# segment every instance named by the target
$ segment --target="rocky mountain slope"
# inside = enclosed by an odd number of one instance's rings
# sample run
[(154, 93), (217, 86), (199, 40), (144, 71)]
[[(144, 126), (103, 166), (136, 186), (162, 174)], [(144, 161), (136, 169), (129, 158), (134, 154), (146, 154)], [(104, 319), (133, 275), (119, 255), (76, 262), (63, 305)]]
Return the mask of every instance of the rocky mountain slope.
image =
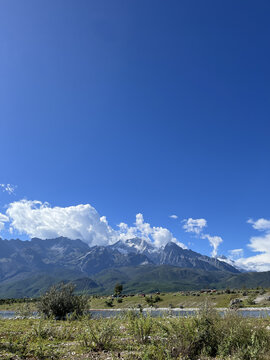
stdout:
[[(23, 283), (27, 282), (28, 287), (37, 291), (56, 281), (64, 280), (76, 280), (81, 279), (78, 284), (88, 284), (88, 288), (103, 290), (108, 288), (108, 283), (114, 283), (117, 277), (112, 275), (115, 271), (122, 274), (122, 269), (126, 269), (125, 273), (130, 273), (130, 280), (135, 273), (145, 274), (141, 278), (148, 278), (150, 268), (152, 273), (158, 271), (159, 267), (163, 266), (164, 277), (171, 267), (176, 268), (195, 270), (196, 274), (201, 276), (203, 272), (207, 272), (207, 276), (215, 273), (215, 278), (222, 277), (220, 273), (231, 274), (238, 274), (239, 270), (224, 262), (180, 247), (176, 243), (170, 242), (163, 248), (158, 249), (144, 240), (137, 238), (120, 241), (112, 245), (90, 247), (82, 241), (62, 237), (54, 239), (43, 240), (35, 238), (30, 241), (12, 240), (0, 240), (0, 296), (11, 289), (18, 289), (21, 297), (24, 293)], [(178, 272), (173, 271), (173, 278), (178, 281)], [(187, 277), (191, 284), (192, 271)], [(107, 284), (103, 287), (103, 282)]]

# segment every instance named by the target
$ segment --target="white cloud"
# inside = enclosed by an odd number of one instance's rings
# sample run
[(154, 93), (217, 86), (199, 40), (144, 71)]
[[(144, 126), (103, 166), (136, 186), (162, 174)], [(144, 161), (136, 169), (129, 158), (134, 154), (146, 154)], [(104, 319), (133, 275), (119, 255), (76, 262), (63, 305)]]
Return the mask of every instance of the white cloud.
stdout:
[(199, 219), (187, 218), (189, 219), (184, 219), (182, 222), (184, 223), (183, 228), (186, 232), (191, 232), (197, 234), (198, 236), (207, 225), (207, 221), (204, 219), (203, 218)]
[(254, 229), (262, 231), (270, 231), (270, 220), (264, 219), (265, 218), (261, 218), (256, 221), (254, 221), (251, 219), (250, 218), (247, 222), (251, 224)]
[(39, 201), (21, 200), (9, 204), (6, 214), (0, 219), (0, 224), (9, 221), (10, 233), (16, 231), (20, 233), (26, 234), (30, 237), (38, 237), (42, 239), (51, 238), (62, 236), (72, 239), (80, 239), (91, 246), (96, 245), (106, 245), (114, 243), (118, 240), (122, 240), (134, 237), (140, 237), (152, 243), (158, 247), (166, 245), (170, 241), (176, 242), (181, 246), (185, 248), (187, 247), (178, 241), (168, 229), (161, 227), (153, 227), (148, 223), (144, 222), (143, 215), (140, 213), (136, 215), (136, 220), (134, 226), (129, 227), (126, 223), (120, 223), (117, 230), (113, 229), (109, 224), (105, 216), (100, 216), (96, 209), (89, 204), (65, 207), (52, 207), (47, 203), (43, 203)]
[(243, 249), (241, 248), (239, 249), (235, 249), (229, 250), (229, 258), (233, 260), (239, 259), (239, 258), (243, 257)]
[(0, 184), (0, 188), (1, 187), (3, 192), (7, 192), (10, 195), (14, 193), (16, 186), (9, 184)]
[(270, 271), (270, 220), (265, 219), (261, 218), (255, 221), (250, 218), (247, 222), (252, 225), (253, 228), (259, 231), (264, 232), (261, 236), (255, 236), (251, 237), (248, 247), (255, 253), (260, 253), (253, 256), (247, 257), (248, 258), (241, 257), (235, 261), (238, 266), (250, 271)]
[(240, 258), (236, 260), (235, 259), (235, 264), (240, 268), (244, 269), (248, 271), (269, 271), (270, 269), (270, 257), (269, 253), (262, 253), (264, 254), (260, 254), (253, 256), (245, 258)]
[(207, 228), (207, 220), (203, 218), (198, 219), (188, 218), (189, 219), (184, 219), (182, 222), (184, 223), (183, 228), (186, 232), (190, 233), (194, 233), (200, 237), (202, 239), (207, 239), (209, 242), (211, 247), (213, 247), (213, 252), (212, 250), (211, 256), (216, 257), (217, 255), (218, 246), (223, 242), (222, 238), (218, 236), (212, 236), (208, 234), (204, 234), (203, 231), (206, 226)]
[(169, 216), (169, 217), (173, 219), (178, 219), (178, 216), (174, 214)]
[(213, 250), (211, 254), (212, 257), (216, 257), (217, 255), (218, 246), (223, 242), (222, 238), (218, 236), (211, 236), (208, 234), (203, 234), (200, 236), (204, 239), (208, 239), (208, 240), (210, 244), (213, 248)]
[(5, 215), (1, 213), (0, 214), (0, 231), (3, 230), (3, 229), (5, 225), (5, 223), (9, 221), (9, 218)]
[(61, 236), (68, 237), (72, 239), (79, 239), (83, 240), (90, 245), (106, 245), (114, 241), (115, 231), (111, 229), (107, 222), (105, 217), (100, 217), (97, 211), (90, 204), (65, 207), (51, 207), (48, 203), (44, 203), (37, 201), (22, 200), (10, 203), (6, 212), (10, 220), (10, 224), (11, 228), (16, 230), (20, 233), (24, 233), (31, 237), (38, 237), (43, 239)]
[(136, 222), (133, 224), (136, 226), (130, 227), (126, 223), (121, 223), (118, 225), (119, 229), (119, 239), (124, 240), (134, 237), (138, 237), (143, 239), (152, 243), (157, 247), (165, 246), (168, 242), (172, 241), (177, 243), (180, 247), (187, 248), (184, 244), (178, 241), (168, 229), (161, 227), (152, 227), (149, 223), (145, 223), (144, 220), (143, 215), (140, 213), (136, 215)]

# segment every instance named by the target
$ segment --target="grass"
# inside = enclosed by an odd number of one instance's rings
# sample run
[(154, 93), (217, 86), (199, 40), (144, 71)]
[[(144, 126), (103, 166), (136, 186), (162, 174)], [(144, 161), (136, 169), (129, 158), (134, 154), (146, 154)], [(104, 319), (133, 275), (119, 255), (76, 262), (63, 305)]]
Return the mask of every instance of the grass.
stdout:
[(202, 309), (197, 317), (187, 318), (153, 318), (136, 315), (132, 310), (120, 318), (102, 319), (91, 319), (86, 317), (72, 321), (63, 321), (30, 319), (0, 320), (0, 359), (29, 359), (33, 360), (64, 359), (76, 360), (91, 359), (111, 360), (115, 359), (144, 360), (194, 360), (199, 359), (204, 360), (209, 359), (230, 360), (265, 360), (270, 358), (269, 348), (270, 342), (270, 319), (245, 319), (237, 317), (234, 313), (230, 313), (224, 318), (219, 317), (212, 309), (207, 307)]
[[(158, 294), (161, 300), (153, 304), (154, 307), (161, 308), (177, 308), (181, 307), (186, 308), (195, 308), (199, 307), (207, 301), (212, 307), (221, 308), (228, 308), (232, 299), (238, 298), (242, 300), (241, 307), (270, 307), (270, 302), (268, 299), (257, 304), (252, 303), (248, 300), (255, 299), (259, 294), (259, 290), (241, 290), (228, 293), (224, 291), (218, 291), (213, 293), (187, 292), (165, 293)], [(122, 302), (120, 303), (115, 299), (110, 307), (115, 308), (134, 308), (139, 306), (148, 307), (146, 299), (151, 296), (155, 298), (154, 294), (150, 294), (145, 297), (136, 295), (122, 298)], [(101, 309), (108, 308), (106, 301), (112, 297), (90, 297), (90, 306), (94, 309)]]
[[(228, 293), (228, 290), (222, 290), (211, 293), (202, 293), (199, 291), (193, 291), (169, 293), (161, 293), (157, 296), (161, 299), (151, 305), (157, 308), (177, 308), (181, 307), (186, 308), (198, 308), (207, 301), (212, 307), (221, 308), (226, 308), (230, 306), (230, 301), (237, 298), (242, 300), (241, 307), (270, 307), (270, 302), (268, 298), (270, 295), (270, 290), (260, 290), (251, 289), (247, 290), (233, 290)], [(154, 301), (156, 296), (156, 294), (146, 294), (145, 297), (138, 295), (122, 297), (121, 299), (115, 299), (111, 302), (112, 296), (89, 296), (88, 307), (94, 309), (107, 309), (105, 308), (121, 309), (143, 307), (149, 307), (152, 303), (148, 301), (151, 296)], [(27, 303), (23, 303), (21, 299), (19, 303), (15, 298), (14, 300), (2, 300), (3, 303), (0, 303), (0, 310), (19, 311), (26, 308), (32, 311), (37, 310), (37, 302), (27, 300)], [(261, 299), (259, 303), (254, 303), (255, 298), (261, 297), (262, 293), (265, 299)]]

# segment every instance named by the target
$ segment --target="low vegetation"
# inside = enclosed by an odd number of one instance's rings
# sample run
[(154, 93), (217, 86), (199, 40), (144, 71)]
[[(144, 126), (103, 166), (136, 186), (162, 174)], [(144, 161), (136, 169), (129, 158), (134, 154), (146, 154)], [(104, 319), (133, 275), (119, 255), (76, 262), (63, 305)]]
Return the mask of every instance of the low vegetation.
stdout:
[(84, 317), (76, 320), (30, 319), (0, 320), (0, 359), (29, 359), (33, 360), (60, 359), (80, 360), (85, 359), (96, 359), (163, 360), (194, 360), (198, 359), (241, 360), (265, 360), (270, 358), (270, 319), (246, 319), (238, 317), (234, 311), (222, 318), (213, 309), (205, 308), (196, 317), (184, 318), (153, 318), (130, 311), (117, 318), (101, 319), (91, 319)]
[[(71, 284), (59, 284), (50, 289), (39, 299), (22, 299), (18, 301), (11, 299), (0, 300), (1, 306), (12, 307), (17, 310), (18, 319), (0, 320), (0, 359), (20, 360), (27, 359), (34, 360), (67, 359), (76, 360), (91, 359), (168, 360), (205, 360), (209, 359), (224, 360), (265, 360), (270, 358), (270, 318), (256, 319), (239, 317), (235, 309), (240, 307), (268, 305), (270, 301), (269, 290), (260, 288), (247, 290), (206, 290), (189, 292), (140, 294), (127, 296), (122, 294), (124, 287), (120, 284), (116, 284), (114, 294), (108, 297), (93, 296), (91, 297), (74, 293), (75, 287)], [(182, 317), (178, 318), (170, 316), (170, 311), (165, 317), (155, 318), (142, 312), (144, 307), (163, 307), (167, 308), (182, 307), (200, 307), (200, 311), (193, 317)], [(87, 311), (90, 308), (124, 308), (117, 318), (107, 318), (92, 319)], [(213, 307), (231, 307), (222, 318)], [(39, 310), (40, 319), (31, 318), (33, 310)], [(123, 310), (131, 307), (136, 310)]]
[[(188, 308), (199, 307), (206, 301), (213, 307), (221, 308), (226, 307), (270, 307), (270, 289), (256, 288), (258, 289), (243, 289), (239, 290), (231, 289), (220, 290), (184, 291), (168, 293), (156, 292), (149, 294), (145, 294), (141, 293), (129, 295), (116, 292), (109, 296), (88, 295), (83, 297), (88, 301), (87, 307), (92, 309), (121, 308), (125, 309), (130, 308), (147, 307), (151, 306), (157, 308)], [(37, 310), (38, 305), (40, 298), (25, 298), (23, 299), (0, 299), (0, 310), (19, 310), (24, 307), (33, 311)]]

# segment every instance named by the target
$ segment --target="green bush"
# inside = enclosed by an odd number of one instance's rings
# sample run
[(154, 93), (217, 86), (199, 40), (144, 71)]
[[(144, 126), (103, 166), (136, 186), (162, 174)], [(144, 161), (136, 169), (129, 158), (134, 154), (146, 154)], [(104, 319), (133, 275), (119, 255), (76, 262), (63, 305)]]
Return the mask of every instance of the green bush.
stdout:
[(155, 302), (152, 296), (148, 297), (146, 295), (145, 300), (149, 306), (153, 306), (153, 305)]
[(42, 314), (47, 318), (53, 317), (57, 320), (65, 320), (68, 314), (72, 314), (74, 318), (81, 316), (85, 313), (87, 309), (88, 301), (86, 297), (82, 295), (75, 295), (74, 292), (75, 287), (72, 283), (66, 284), (62, 283), (54, 286), (49, 289), (41, 298), (38, 304), (38, 311)]
[(105, 304), (109, 307), (113, 307), (113, 299), (107, 299), (105, 302)]

